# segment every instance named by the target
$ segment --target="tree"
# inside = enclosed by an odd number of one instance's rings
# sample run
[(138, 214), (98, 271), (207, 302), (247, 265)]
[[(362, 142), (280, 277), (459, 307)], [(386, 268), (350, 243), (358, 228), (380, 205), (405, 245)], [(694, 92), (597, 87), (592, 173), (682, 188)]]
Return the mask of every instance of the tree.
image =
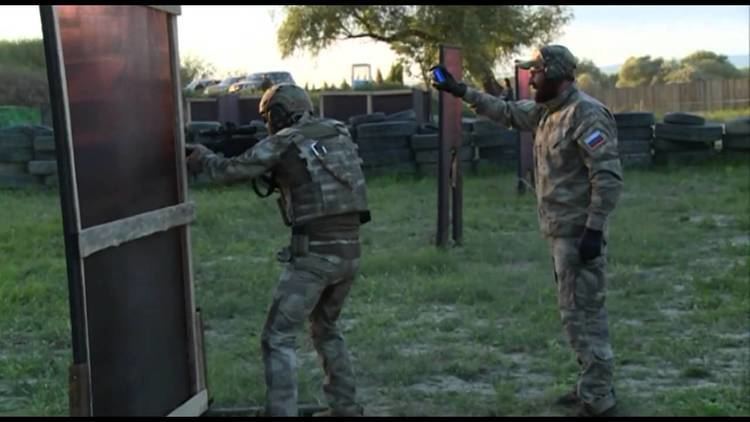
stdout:
[(188, 55), (182, 59), (180, 69), (180, 77), (183, 88), (196, 78), (211, 77), (215, 72), (215, 67), (203, 59), (192, 55)]
[(384, 83), (384, 79), (380, 69), (378, 68), (376, 72), (375, 82), (377, 85), (381, 85)]
[(635, 87), (654, 84), (659, 82), (659, 76), (664, 60), (660, 58), (651, 59), (649, 55), (644, 56), (628, 58), (620, 69), (617, 84), (617, 88)]
[(40, 38), (36, 39), (6, 40), (0, 40), (0, 65), (27, 69), (44, 72), (46, 71), (46, 63), (44, 53), (43, 39)]
[(673, 83), (688, 82), (697, 80), (728, 79), (738, 78), (742, 77), (742, 72), (738, 69), (729, 61), (727, 56), (718, 54), (708, 51), (701, 50), (688, 55), (679, 62), (679, 66), (675, 64), (675, 68), (665, 76), (666, 82)]
[(613, 86), (610, 76), (606, 74), (589, 59), (580, 59), (576, 66), (576, 78), (579, 86), (585, 91), (592, 91), (601, 88), (605, 88)]
[(309, 89), (308, 82), (306, 82), (304, 86), (304, 90), (307, 92), (311, 91)]
[(391, 83), (403, 85), (403, 75), (404, 71), (403, 64), (399, 61), (391, 66), (389, 73), (385, 80)]
[(340, 88), (342, 90), (350, 90), (351, 87), (350, 86), (347, 82), (345, 78), (344, 78), (341, 83)]
[[(461, 47), (464, 60), (464, 78), (475, 83), (481, 83), (489, 78), (494, 80), (493, 69), (501, 63), (506, 63), (523, 48), (549, 42), (573, 16), (565, 6), (527, 6), (523, 5), (475, 6), (412, 5), (408, 6), (380, 5), (350, 5), (316, 6), (284, 6), (284, 19), (277, 33), (277, 40), (283, 59), (300, 50), (307, 51), (314, 55), (338, 41), (365, 38), (387, 43), (404, 64), (417, 66), (424, 85), (429, 85), (429, 68), (438, 61), (438, 46), (443, 42)], [(410, 76), (410, 65), (406, 69)]]

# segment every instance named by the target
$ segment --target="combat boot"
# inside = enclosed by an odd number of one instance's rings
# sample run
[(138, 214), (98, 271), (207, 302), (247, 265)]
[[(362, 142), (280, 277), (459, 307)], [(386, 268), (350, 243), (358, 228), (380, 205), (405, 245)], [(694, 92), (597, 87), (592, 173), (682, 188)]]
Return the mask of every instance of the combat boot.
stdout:
[(597, 412), (592, 407), (585, 403), (581, 403), (576, 414), (577, 417), (614, 417), (618, 416), (617, 411), (616, 404), (610, 407), (603, 411)]
[(573, 388), (572, 390), (557, 398), (555, 402), (555, 405), (566, 407), (573, 407), (579, 405), (581, 402), (580, 398), (577, 393), (576, 388)]

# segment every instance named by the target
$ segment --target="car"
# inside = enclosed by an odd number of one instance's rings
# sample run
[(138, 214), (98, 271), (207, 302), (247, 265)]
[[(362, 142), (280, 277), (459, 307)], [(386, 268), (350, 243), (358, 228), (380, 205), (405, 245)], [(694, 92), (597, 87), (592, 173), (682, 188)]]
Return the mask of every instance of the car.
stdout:
[(233, 93), (245, 90), (262, 90), (263, 82), (266, 78), (273, 84), (290, 83), (294, 84), (295, 82), (292, 76), (289, 72), (277, 71), (271, 72), (260, 72), (249, 74), (242, 80), (237, 82), (229, 87), (228, 92)]
[(228, 93), (233, 93), (244, 90), (260, 90), (263, 82), (263, 74), (257, 73), (249, 75), (244, 79), (231, 85), (228, 90)]
[(215, 85), (210, 86), (204, 90), (204, 93), (208, 95), (219, 95), (227, 92), (231, 85), (244, 79), (244, 76), (229, 76), (224, 79), (219, 83)]
[(190, 82), (185, 88), (186, 91), (197, 92), (195, 93), (202, 92), (206, 88), (210, 86), (219, 84), (221, 81), (220, 79), (212, 78), (197, 78)]

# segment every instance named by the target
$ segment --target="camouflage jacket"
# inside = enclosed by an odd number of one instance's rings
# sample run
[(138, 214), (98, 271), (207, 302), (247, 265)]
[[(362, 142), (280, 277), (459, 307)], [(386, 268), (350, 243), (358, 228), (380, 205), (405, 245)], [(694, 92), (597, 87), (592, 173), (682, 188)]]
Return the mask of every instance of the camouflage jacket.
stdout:
[(361, 168), (356, 146), (351, 139), (346, 126), (339, 122), (306, 116), (294, 125), (262, 140), (239, 156), (228, 158), (209, 153), (201, 156), (203, 167), (212, 180), (221, 181), (249, 180), (271, 171), (282, 193), (281, 205), (286, 223), (290, 225), (302, 225), (322, 217), (354, 213), (360, 213), (364, 222), (368, 212), (365, 180)]
[(618, 202), (623, 186), (623, 179), (617, 144), (617, 130), (614, 118), (607, 108), (595, 99), (580, 91), (573, 85), (557, 97), (543, 104), (528, 100), (507, 102), (471, 88), (467, 89), (464, 99), (478, 113), (512, 128), (534, 132), (535, 191), (537, 196), (539, 220), (542, 233), (546, 236), (560, 237), (579, 236), (584, 227), (606, 231), (608, 217)]

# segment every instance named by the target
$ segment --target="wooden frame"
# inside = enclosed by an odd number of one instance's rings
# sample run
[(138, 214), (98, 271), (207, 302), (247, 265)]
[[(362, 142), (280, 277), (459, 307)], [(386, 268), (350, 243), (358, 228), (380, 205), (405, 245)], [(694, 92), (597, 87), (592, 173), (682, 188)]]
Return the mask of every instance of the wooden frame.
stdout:
[[(447, 246), (449, 237), (448, 226), (452, 225), (452, 237), (455, 245), (460, 245), (462, 241), (462, 207), (463, 203), (462, 186), (462, 170), (458, 152), (461, 147), (463, 134), (461, 120), (462, 104), (461, 100), (446, 92), (441, 92), (439, 99), (439, 130), (437, 215), (436, 246), (441, 247)], [(460, 47), (442, 44), (440, 48), (440, 61), (457, 80), (461, 80), (463, 72), (461, 51)]]
[(183, 203), (175, 206), (160, 209), (125, 218), (112, 222), (84, 229), (79, 234), (79, 248), (81, 257), (85, 258), (97, 252), (110, 247), (116, 247), (123, 243), (145, 237), (158, 232), (189, 224), (195, 219), (195, 206), (191, 203)]
[(39, 5), (52, 109), (56, 149), (58, 153), (58, 168), (69, 287), (73, 354), (73, 362), (70, 368), (70, 416), (93, 416), (90, 348), (84, 259), (98, 251), (148, 236), (157, 232), (177, 228), (179, 235), (183, 266), (186, 319), (185, 326), (187, 340), (188, 360), (190, 364), (189, 383), (190, 398), (168, 414), (176, 416), (199, 416), (208, 409), (208, 393), (206, 389), (204, 349), (198, 344), (202, 337), (202, 325), (196, 316), (189, 225), (195, 219), (195, 206), (187, 201), (187, 172), (185, 167), (182, 100), (179, 75), (179, 53), (177, 47), (177, 17), (180, 13), (180, 6), (122, 6), (127, 7), (150, 7), (168, 14), (167, 34), (171, 52), (170, 65), (172, 73), (175, 110), (174, 127), (177, 188), (177, 205), (163, 208), (88, 228), (82, 230), (79, 194), (77, 186), (66, 73), (56, 5)]

